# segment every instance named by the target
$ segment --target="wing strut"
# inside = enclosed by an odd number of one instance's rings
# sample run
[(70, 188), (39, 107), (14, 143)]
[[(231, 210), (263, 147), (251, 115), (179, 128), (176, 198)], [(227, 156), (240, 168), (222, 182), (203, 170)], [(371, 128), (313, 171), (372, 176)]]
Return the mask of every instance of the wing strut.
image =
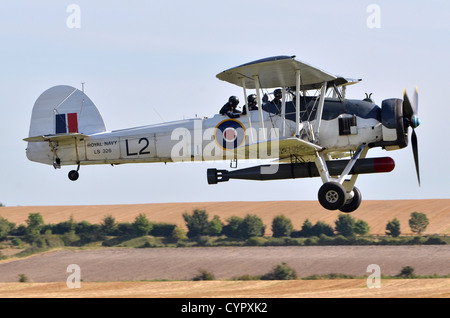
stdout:
[(295, 132), (297, 139), (300, 135), (300, 94), (301, 76), (300, 71), (298, 68), (296, 71), (296, 130)]
[(260, 129), (262, 129), (264, 141), (267, 140), (267, 135), (265, 131), (263, 113), (261, 99), (260, 85), (259, 81), (259, 77), (258, 75), (254, 75), (255, 86), (257, 95), (257, 99), (259, 107), (258, 106), (260, 121)]
[[(245, 103), (244, 105), (248, 120), (249, 124), (250, 132), (250, 139), (251, 137), (250, 143), (251, 143), (255, 142), (255, 138), (253, 134), (252, 124), (251, 119), (251, 114), (249, 110), (248, 104), (246, 87), (245, 83), (245, 79), (243, 76), (242, 80), (242, 84), (244, 95), (244, 99)], [(259, 104), (259, 101), (258, 102)]]
[(286, 137), (286, 88), (284, 87), (282, 87), (282, 108), (281, 112), (282, 120), (282, 136), (285, 137)]
[(314, 128), (314, 141), (317, 142), (319, 141), (319, 134), (321, 123), (324, 105), (325, 96), (326, 94), (327, 84), (325, 81), (322, 85), (320, 94), (319, 103), (316, 115), (316, 124)]

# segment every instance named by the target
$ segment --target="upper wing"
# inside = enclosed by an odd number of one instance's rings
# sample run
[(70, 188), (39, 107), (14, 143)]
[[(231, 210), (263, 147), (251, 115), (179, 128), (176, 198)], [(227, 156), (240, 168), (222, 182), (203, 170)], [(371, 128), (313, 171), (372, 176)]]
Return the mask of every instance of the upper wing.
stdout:
[[(295, 56), (277, 56), (259, 60), (241, 65), (224, 71), (215, 76), (219, 79), (242, 87), (244, 84), (246, 88), (252, 89), (256, 88), (253, 76), (258, 75), (261, 88), (288, 87), (296, 86), (296, 71), (299, 70), (301, 75), (301, 90), (306, 90), (315, 88), (325, 82), (332, 82), (338, 79), (338, 77), (312, 66), (302, 62), (295, 60)], [(341, 76), (339, 79), (343, 79)]]

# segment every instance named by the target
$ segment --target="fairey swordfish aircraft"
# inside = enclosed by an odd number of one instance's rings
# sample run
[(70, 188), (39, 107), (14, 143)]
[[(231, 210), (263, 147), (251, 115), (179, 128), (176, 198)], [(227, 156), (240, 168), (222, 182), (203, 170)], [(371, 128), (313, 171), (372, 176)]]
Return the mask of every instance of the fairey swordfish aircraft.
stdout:
[[(210, 185), (235, 179), (256, 180), (271, 180), (320, 177), (323, 183), (318, 192), (318, 201), (325, 209), (352, 212), (360, 206), (362, 196), (355, 183), (359, 174), (391, 172), (396, 165), (391, 157), (366, 158), (369, 148), (379, 147), (389, 151), (407, 147), (409, 138), (409, 128), (412, 128), (411, 140), (417, 176), (420, 186), (417, 139), (414, 129), (419, 126), (417, 88), (411, 101), (404, 91), (402, 99), (394, 98), (383, 100), (380, 107), (373, 102), (369, 96), (362, 100), (345, 99), (346, 87), (361, 81), (334, 75), (297, 60), (292, 56), (276, 56), (262, 59), (234, 67), (217, 74), (217, 78), (242, 88), (245, 102), (242, 112), (235, 108), (239, 98), (233, 95), (221, 112), (210, 118), (196, 118), (120, 130), (108, 131), (97, 108), (84, 92), (70, 86), (55, 86), (41, 94), (33, 107), (27, 147), (26, 153), (29, 160), (51, 165), (56, 169), (64, 165), (76, 165), (78, 169), (69, 171), (69, 180), (78, 180), (80, 165), (139, 163), (231, 160), (230, 170), (207, 169), (207, 180)], [(270, 164), (262, 164), (248, 168), (236, 169), (237, 160), (257, 160), (268, 159)], [(273, 100), (268, 89), (275, 89)]]

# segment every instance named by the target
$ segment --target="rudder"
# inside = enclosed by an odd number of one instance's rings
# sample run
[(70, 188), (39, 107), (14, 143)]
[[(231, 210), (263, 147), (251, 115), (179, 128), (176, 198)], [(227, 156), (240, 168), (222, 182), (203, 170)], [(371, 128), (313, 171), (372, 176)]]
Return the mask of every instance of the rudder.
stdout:
[(32, 113), (29, 133), (29, 137), (43, 136), (49, 135), (75, 133), (92, 134), (103, 132), (106, 130), (103, 120), (97, 108), (87, 95), (83, 92), (73, 87), (65, 85), (61, 85), (52, 87), (41, 94), (35, 102)]

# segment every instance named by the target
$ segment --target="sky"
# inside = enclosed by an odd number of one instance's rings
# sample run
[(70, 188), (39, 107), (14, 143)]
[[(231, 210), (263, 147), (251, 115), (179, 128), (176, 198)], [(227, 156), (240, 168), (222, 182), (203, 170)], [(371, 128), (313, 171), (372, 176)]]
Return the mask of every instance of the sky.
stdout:
[[(450, 103), (448, 98), (450, 63), (450, 1), (328, 1), (268, 0), (188, 1), (175, 0), (161, 1), (63, 1), (18, 0), (0, 2), (0, 97), (0, 146), (0, 202), (7, 206), (72, 205), (97, 205), (176, 202), (297, 200), (316, 200), (321, 178), (272, 181), (268, 182), (235, 180), (215, 185), (207, 185), (206, 172), (208, 168), (229, 169), (229, 162), (132, 164), (115, 166), (81, 166), (79, 180), (73, 183), (66, 176), (73, 167), (66, 166), (61, 169), (28, 161), (25, 152), (32, 107), (41, 93), (52, 86), (64, 84), (80, 88), (85, 82), (85, 92), (98, 107), (108, 130), (113, 130), (203, 116), (212, 117), (232, 94), (242, 96), (242, 89), (217, 79), (215, 75), (226, 69), (262, 58), (279, 55), (296, 55), (297, 59), (334, 74), (352, 78), (362, 78), (362, 82), (347, 89), (347, 98), (363, 99), (370, 92), (378, 105), (387, 98), (401, 98), (404, 87), (411, 95), (416, 85), (419, 90), (419, 115), (423, 123), (417, 129), (421, 175), (421, 188), (417, 182), (411, 147), (389, 152), (379, 149), (370, 150), (368, 157), (391, 156), (396, 162), (396, 169), (389, 174), (361, 175), (356, 183), (364, 199), (377, 200), (450, 198), (450, 173), (446, 163), (449, 153), (449, 137)], [(238, 168), (248, 167), (246, 163), (238, 163)]]

